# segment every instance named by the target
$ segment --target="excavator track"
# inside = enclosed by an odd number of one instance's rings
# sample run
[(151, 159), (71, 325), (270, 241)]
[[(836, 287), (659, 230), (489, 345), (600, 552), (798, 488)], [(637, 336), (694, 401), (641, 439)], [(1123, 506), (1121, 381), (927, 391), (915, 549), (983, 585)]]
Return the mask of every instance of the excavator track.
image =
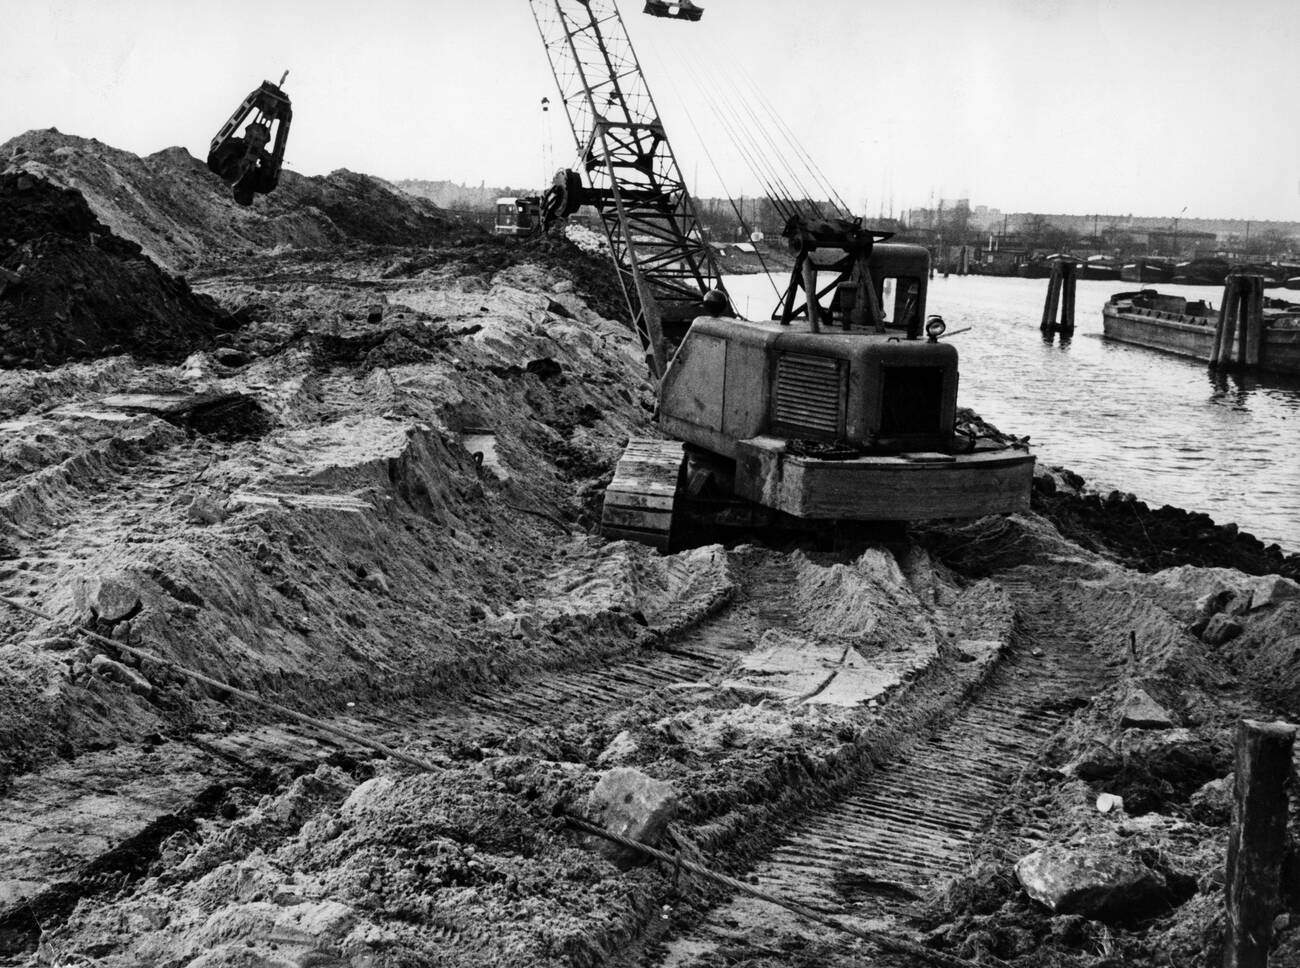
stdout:
[[(1055, 594), (1027, 583), (1008, 583), (1021, 615), (1020, 639), (977, 692), (935, 732), (904, 749), (829, 808), (807, 815), (748, 873), (760, 886), (802, 905), (864, 927), (905, 932), (918, 904), (965, 869), (976, 843), (1018, 779), (1077, 704), (1103, 687), (1114, 672), (1097, 661), (1085, 630), (1062, 634), (1061, 605)], [(675, 968), (708, 963), (711, 952), (729, 958), (772, 951), (792, 934), (835, 947), (840, 940), (824, 928), (794, 919), (753, 898), (735, 897), (711, 909), (692, 929), (665, 943), (657, 958), (645, 950), (627, 963)], [(847, 952), (843, 964), (859, 964)]]
[(617, 465), (613, 479), (605, 493), (601, 528), (603, 536), (612, 540), (626, 539), (649, 545), (665, 553), (671, 549), (677, 515), (677, 508), (686, 461), (684, 447), (680, 442), (653, 438), (631, 438)]

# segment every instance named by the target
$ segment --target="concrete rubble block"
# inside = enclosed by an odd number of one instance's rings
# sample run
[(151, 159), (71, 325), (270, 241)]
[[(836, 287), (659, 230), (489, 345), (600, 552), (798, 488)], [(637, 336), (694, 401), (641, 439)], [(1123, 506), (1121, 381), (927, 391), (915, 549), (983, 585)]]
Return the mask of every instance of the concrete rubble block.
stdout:
[(1201, 823), (1212, 826), (1224, 826), (1231, 820), (1235, 774), (1230, 774), (1222, 778), (1210, 780), (1192, 794), (1188, 802), (1188, 808), (1191, 818)]
[(92, 613), (102, 622), (117, 623), (137, 610), (141, 603), (138, 586), (122, 578), (97, 576), (77, 582), (74, 588), (74, 600), (80, 613)]
[(1109, 922), (1125, 920), (1166, 907), (1170, 900), (1165, 878), (1133, 857), (1122, 854), (1115, 843), (1090, 843), (1086, 844), (1054, 844), (1025, 856), (1015, 866), (1016, 876), (1028, 895), (1058, 915), (1075, 914), (1094, 920)]
[[(584, 812), (588, 819), (614, 833), (654, 846), (680, 808), (678, 794), (670, 783), (653, 779), (636, 769), (621, 767), (606, 771), (588, 797)], [(595, 836), (587, 836), (587, 842), (623, 868), (645, 862), (645, 855)]]
[(206, 525), (219, 524), (228, 517), (228, 512), (222, 503), (217, 501), (212, 495), (200, 493), (195, 495), (187, 510), (187, 518), (193, 522)]
[(1269, 575), (1262, 578), (1255, 586), (1250, 597), (1250, 609), (1254, 610), (1268, 606), (1278, 605), (1284, 602), (1293, 600), (1300, 599), (1300, 583), (1278, 575)]
[(1209, 645), (1214, 646), (1225, 644), (1239, 636), (1243, 630), (1242, 624), (1226, 613), (1220, 613), (1211, 617), (1201, 635), (1202, 641)]
[(1222, 611), (1233, 598), (1235, 593), (1230, 589), (1220, 589), (1210, 592), (1198, 598), (1195, 604), (1196, 615), (1199, 620), (1206, 621), (1214, 615)]
[(102, 678), (113, 681), (125, 686), (138, 695), (147, 696), (153, 692), (153, 685), (143, 676), (134, 670), (100, 653), (91, 661), (90, 668), (94, 673)]
[(607, 767), (625, 760), (634, 755), (639, 749), (639, 745), (629, 730), (623, 730), (616, 735), (599, 755), (596, 762), (598, 766)]
[(1145, 691), (1138, 687), (1129, 692), (1119, 710), (1121, 728), (1160, 729), (1170, 729), (1178, 726), (1170, 714)]

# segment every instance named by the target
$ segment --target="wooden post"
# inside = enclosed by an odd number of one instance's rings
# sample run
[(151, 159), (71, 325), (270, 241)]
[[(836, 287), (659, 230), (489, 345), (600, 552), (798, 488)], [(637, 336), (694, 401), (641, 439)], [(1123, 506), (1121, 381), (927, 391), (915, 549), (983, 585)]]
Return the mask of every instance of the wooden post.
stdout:
[(1075, 327), (1075, 316), (1076, 272), (1077, 266), (1073, 261), (1061, 262), (1062, 282), (1063, 288), (1061, 318), (1059, 329), (1062, 336), (1068, 337), (1073, 335)]
[(1249, 367), (1259, 366), (1263, 324), (1263, 276), (1254, 275), (1249, 277), (1249, 293), (1247, 310), (1246, 333), (1243, 364)]
[(1238, 365), (1243, 365), (1245, 361), (1251, 286), (1249, 277), (1243, 276), (1239, 282), (1239, 289), (1237, 317), (1237, 329), (1235, 349), (1235, 356), (1229, 358), (1233, 361)]
[(1244, 720), (1239, 724), (1236, 741), (1236, 768), (1232, 825), (1228, 846), (1226, 880), (1226, 928), (1224, 968), (1267, 968), (1273, 921), (1280, 904), (1280, 872), (1287, 834), (1288, 790), (1292, 775), (1292, 750), (1297, 727), (1283, 723), (1266, 723)]
[(1056, 328), (1057, 308), (1061, 290), (1060, 262), (1053, 262), (1049, 279), (1049, 284), (1040, 328), (1043, 332), (1050, 333)]
[(1226, 279), (1214, 344), (1210, 362), (1211, 366), (1222, 366), (1230, 362), (1233, 336), (1235, 330), (1240, 276), (1230, 274)]

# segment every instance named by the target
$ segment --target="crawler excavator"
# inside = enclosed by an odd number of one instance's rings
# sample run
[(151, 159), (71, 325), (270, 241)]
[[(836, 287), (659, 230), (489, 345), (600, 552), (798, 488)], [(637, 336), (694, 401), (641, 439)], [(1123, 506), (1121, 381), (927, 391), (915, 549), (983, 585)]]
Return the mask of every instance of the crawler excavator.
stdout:
[(530, 0), (579, 152), (579, 171), (561, 171), (542, 202), (545, 219), (561, 218), (587, 203), (599, 212), (634, 324), (658, 391), (657, 421), (665, 437), (631, 439), (605, 495), (601, 530), (607, 537), (635, 540), (668, 551), (692, 525), (727, 522), (871, 522), (973, 517), (1028, 509), (1034, 460), (1027, 447), (965, 432), (957, 423), (958, 356), (939, 317), (925, 315), (930, 256), (922, 246), (894, 243), (855, 219), (792, 211), (783, 233), (796, 262), (783, 298), (769, 321), (737, 318), (614, 0)]

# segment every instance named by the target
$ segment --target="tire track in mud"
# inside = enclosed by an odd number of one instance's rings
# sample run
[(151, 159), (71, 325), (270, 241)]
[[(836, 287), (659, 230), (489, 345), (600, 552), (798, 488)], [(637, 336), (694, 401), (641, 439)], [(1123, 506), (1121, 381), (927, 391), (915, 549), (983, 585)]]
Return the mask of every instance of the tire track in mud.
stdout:
[[(1114, 675), (1091, 650), (1088, 631), (1079, 631), (1053, 592), (1026, 581), (1002, 581), (1019, 610), (1016, 641), (980, 687), (931, 734), (904, 748), (831, 806), (806, 816), (748, 872), (758, 885), (804, 906), (871, 929), (897, 930), (916, 911), (917, 903), (962, 871), (977, 840), (1016, 781), (1080, 701), (1101, 690)], [(620, 963), (685, 968), (710, 952), (723, 951), (729, 960), (778, 953), (769, 942), (785, 933), (834, 944), (842, 938), (756, 899), (738, 896), (713, 907), (690, 929), (649, 949), (636, 950)]]

